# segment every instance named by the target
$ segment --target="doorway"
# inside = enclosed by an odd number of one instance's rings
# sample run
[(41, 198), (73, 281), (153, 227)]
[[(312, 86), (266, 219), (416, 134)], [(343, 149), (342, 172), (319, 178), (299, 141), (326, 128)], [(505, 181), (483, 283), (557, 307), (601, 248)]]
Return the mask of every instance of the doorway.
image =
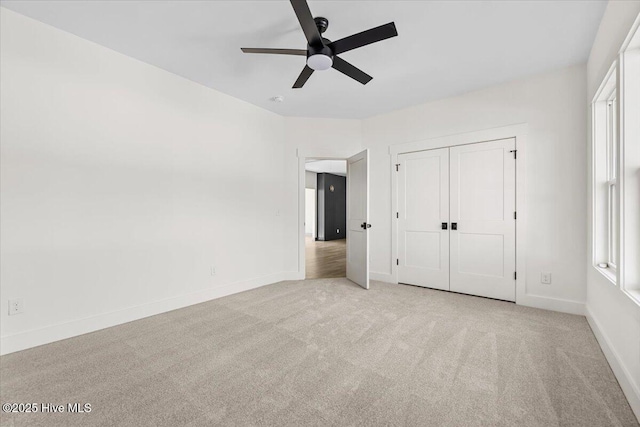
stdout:
[[(313, 155), (309, 155), (302, 150), (298, 150), (298, 174), (299, 178), (298, 195), (298, 219), (299, 238), (298, 251), (298, 277), (303, 280), (306, 276), (305, 219), (305, 188), (307, 160), (346, 160), (346, 266), (346, 278), (365, 289), (369, 289), (369, 237), (371, 225), (369, 221), (369, 153), (367, 149), (354, 154), (347, 152), (320, 149), (314, 151)], [(320, 229), (317, 221), (316, 230)]]
[(305, 279), (346, 277), (347, 230), (346, 223), (347, 161), (340, 159), (317, 159), (310, 158), (305, 161)]

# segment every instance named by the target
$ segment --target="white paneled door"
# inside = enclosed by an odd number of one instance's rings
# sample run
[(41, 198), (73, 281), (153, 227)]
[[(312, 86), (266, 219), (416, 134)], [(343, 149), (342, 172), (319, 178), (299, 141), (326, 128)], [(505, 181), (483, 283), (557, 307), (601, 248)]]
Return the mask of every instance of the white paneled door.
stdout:
[(450, 290), (458, 292), (511, 301), (515, 301), (515, 163), (514, 159), (515, 139), (509, 139), (476, 144), (472, 144), (450, 148)]
[(364, 288), (369, 290), (369, 253), (368, 230), (370, 226), (369, 222), (369, 168), (368, 163), (369, 155), (367, 149), (347, 160), (347, 278)]
[(448, 230), (449, 214), (449, 148), (444, 148), (398, 155), (398, 162), (402, 165), (398, 169), (398, 210), (396, 214), (398, 221), (398, 282), (440, 289), (449, 291), (449, 234)]
[(398, 282), (511, 301), (515, 301), (515, 166), (515, 139), (500, 140), (404, 154), (398, 155), (398, 228)]

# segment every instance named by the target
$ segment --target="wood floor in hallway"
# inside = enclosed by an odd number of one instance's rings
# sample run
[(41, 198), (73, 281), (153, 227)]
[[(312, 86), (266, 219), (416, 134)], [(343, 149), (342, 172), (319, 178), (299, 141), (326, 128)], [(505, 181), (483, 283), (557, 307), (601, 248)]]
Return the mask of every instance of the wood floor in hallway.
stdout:
[(306, 260), (306, 279), (325, 278), (331, 278), (346, 277), (346, 239), (327, 241), (316, 241), (312, 236), (305, 236)]

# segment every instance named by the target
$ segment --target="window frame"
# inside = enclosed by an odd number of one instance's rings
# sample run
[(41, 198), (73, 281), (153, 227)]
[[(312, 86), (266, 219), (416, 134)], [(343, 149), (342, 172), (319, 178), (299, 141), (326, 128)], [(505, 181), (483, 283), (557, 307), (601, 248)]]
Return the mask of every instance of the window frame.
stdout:
[(619, 153), (618, 109), (619, 105), (618, 86), (617, 82), (618, 64), (617, 59), (611, 66), (595, 96), (592, 102), (592, 177), (593, 181), (592, 208), (592, 261), (593, 267), (607, 278), (612, 284), (617, 285), (618, 267), (617, 257), (619, 253), (620, 231), (620, 203), (618, 179)]
[(607, 247), (607, 251), (605, 259), (607, 266), (615, 276), (618, 262), (619, 226), (619, 188), (617, 184), (619, 149), (618, 116), (617, 111), (618, 111), (617, 90), (613, 90), (606, 101), (607, 110), (606, 113), (606, 128), (607, 178), (606, 182), (607, 188), (607, 230), (606, 235)]

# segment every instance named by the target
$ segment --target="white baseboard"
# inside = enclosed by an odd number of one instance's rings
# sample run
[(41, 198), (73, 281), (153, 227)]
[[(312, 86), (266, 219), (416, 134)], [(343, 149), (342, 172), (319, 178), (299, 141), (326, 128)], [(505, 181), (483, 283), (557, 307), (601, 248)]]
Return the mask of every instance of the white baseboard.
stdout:
[[(380, 273), (374, 272), (370, 272), (370, 280), (372, 280), (390, 283), (395, 283), (392, 278), (391, 274)], [(286, 272), (282, 273), (282, 280), (305, 280), (304, 274), (297, 271)]]
[(289, 271), (287, 272), (283, 272), (282, 274), (282, 278), (281, 280), (295, 281), (299, 280), (303, 280), (305, 279), (304, 274), (298, 271)]
[(520, 305), (537, 308), (579, 315), (585, 315), (585, 303), (583, 302), (541, 296), (529, 294), (526, 294), (516, 297), (516, 303)]
[[(526, 294), (518, 297), (516, 303), (520, 305), (572, 314), (584, 315), (585, 311), (585, 304), (582, 302), (546, 297), (530, 294)], [(370, 279), (373, 280), (389, 283), (396, 284), (392, 274), (388, 273), (370, 272)]]
[(368, 274), (370, 275), (370, 279), (373, 280), (389, 283), (395, 283), (391, 274), (387, 273), (371, 272)]
[(585, 309), (585, 314), (588, 322), (608, 362), (629, 403), (632, 410), (640, 422), (640, 385), (634, 381), (633, 377), (622, 362), (615, 349), (608, 338), (604, 333), (599, 323), (587, 306)]
[(147, 317), (215, 299), (240, 292), (285, 280), (291, 280), (288, 273), (278, 273), (256, 278), (232, 283), (214, 288), (174, 297), (99, 315), (24, 332), (0, 338), (0, 355), (7, 354), (92, 332)]

